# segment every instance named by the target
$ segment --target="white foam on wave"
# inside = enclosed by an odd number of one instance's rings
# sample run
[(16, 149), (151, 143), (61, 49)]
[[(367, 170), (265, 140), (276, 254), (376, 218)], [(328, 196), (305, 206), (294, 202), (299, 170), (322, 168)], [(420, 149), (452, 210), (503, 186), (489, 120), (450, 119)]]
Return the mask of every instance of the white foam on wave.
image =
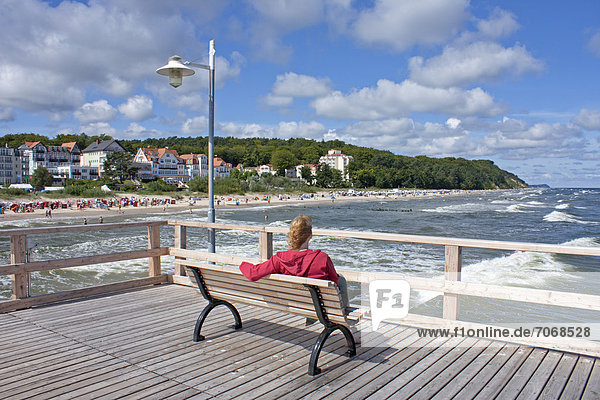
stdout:
[(544, 287), (547, 282), (552, 279), (578, 279), (576, 276), (567, 272), (568, 265), (558, 261), (554, 258), (552, 254), (544, 253), (522, 252), (516, 252), (509, 255), (490, 259), (483, 260), (477, 263), (465, 266), (462, 273), (462, 280), (469, 282), (474, 282), (505, 286)]
[(458, 204), (446, 206), (441, 206), (434, 209), (422, 209), (423, 212), (439, 213), (454, 214), (467, 213), (483, 211), (489, 211), (490, 208), (488, 204), (482, 203), (467, 203), (465, 204)]
[(544, 216), (543, 220), (547, 222), (565, 222), (570, 223), (589, 224), (592, 222), (588, 221), (584, 221), (568, 213), (560, 211), (554, 211)]
[(599, 238), (591, 237), (581, 237), (583, 238), (578, 238), (561, 244), (568, 246), (587, 247), (600, 247), (600, 245)]
[(522, 204), (514, 204), (509, 206), (505, 209), (500, 210), (496, 210), (499, 212), (506, 213), (524, 213), (531, 212), (533, 211), (528, 211), (524, 209), (526, 207)]
[(555, 206), (555, 209), (564, 210), (564, 209), (568, 209), (570, 206), (570, 204), (568, 203), (562, 203)]

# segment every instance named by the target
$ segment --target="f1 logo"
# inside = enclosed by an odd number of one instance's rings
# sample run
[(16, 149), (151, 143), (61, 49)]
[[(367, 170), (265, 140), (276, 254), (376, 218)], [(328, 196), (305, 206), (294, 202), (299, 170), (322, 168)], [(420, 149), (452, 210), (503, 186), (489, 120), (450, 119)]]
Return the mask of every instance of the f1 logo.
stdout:
[(400, 319), (406, 317), (409, 309), (410, 287), (409, 283), (403, 280), (377, 280), (370, 282), (369, 293), (372, 321), (372, 327), (373, 331), (377, 330), (381, 322), (385, 319)]

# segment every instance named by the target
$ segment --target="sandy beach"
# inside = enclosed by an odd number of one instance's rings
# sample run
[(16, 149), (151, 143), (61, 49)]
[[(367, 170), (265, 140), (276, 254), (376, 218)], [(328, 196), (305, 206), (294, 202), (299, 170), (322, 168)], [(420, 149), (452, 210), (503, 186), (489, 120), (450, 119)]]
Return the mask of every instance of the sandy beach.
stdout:
[[(196, 195), (177, 196), (159, 195), (142, 196), (136, 195), (120, 194), (111, 198), (114, 203), (122, 203), (121, 207), (117, 206), (101, 208), (98, 204), (99, 199), (85, 199), (77, 198), (51, 199), (41, 196), (33, 201), (29, 199), (25, 200), (1, 201), (5, 203), (17, 203), (24, 204), (28, 203), (57, 202), (69, 204), (65, 207), (61, 206), (52, 210), (51, 217), (46, 215), (47, 208), (35, 208), (30, 212), (14, 212), (8, 209), (0, 216), (0, 222), (5, 222), (19, 220), (44, 219), (66, 217), (87, 219), (90, 223), (98, 223), (100, 218), (104, 219), (110, 216), (157, 213), (170, 211), (174, 212), (187, 210), (191, 212), (195, 210), (208, 209), (208, 198)], [(454, 195), (467, 192), (456, 190), (409, 190), (396, 193), (361, 192), (357, 193), (323, 191), (312, 194), (276, 194), (272, 195), (256, 194), (215, 196), (215, 209), (238, 207), (271, 206), (300, 203), (315, 204), (322, 204), (351, 201), (375, 201), (404, 200), (409, 198)], [(87, 205), (77, 207), (78, 203)]]

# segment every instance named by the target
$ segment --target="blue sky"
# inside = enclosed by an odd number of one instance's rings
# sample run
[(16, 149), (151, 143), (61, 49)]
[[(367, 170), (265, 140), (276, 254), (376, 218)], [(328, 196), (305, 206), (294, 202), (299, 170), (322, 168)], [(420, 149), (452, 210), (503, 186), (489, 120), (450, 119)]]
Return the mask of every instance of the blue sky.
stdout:
[(600, 2), (593, 0), (556, 1), (376, 0), (304, 0), (208, 1), (102, 0), (82, 2), (26, 0), (1, 0), (0, 5), (0, 134), (31, 132), (51, 136), (62, 133), (108, 134), (119, 139), (178, 136), (207, 136), (207, 72), (200, 70), (176, 90), (154, 71), (175, 53), (190, 61), (207, 63), (208, 40), (216, 40), (216, 136), (340, 139), (353, 144), (389, 150), (397, 154), (489, 159), (532, 184), (547, 183), (556, 187), (600, 187)]

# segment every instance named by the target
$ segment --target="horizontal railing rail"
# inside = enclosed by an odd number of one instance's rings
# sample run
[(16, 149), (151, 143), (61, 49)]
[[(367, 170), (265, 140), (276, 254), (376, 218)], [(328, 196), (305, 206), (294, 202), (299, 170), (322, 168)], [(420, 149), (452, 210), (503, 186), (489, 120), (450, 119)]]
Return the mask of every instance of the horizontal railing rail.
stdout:
[[(161, 273), (161, 256), (168, 255), (169, 247), (160, 247), (160, 227), (167, 225), (167, 221), (154, 221), (150, 222), (114, 223), (86, 225), (60, 226), (0, 230), (0, 237), (10, 237), (10, 264), (0, 265), (0, 275), (11, 275), (12, 291), (10, 300), (0, 301), (0, 312), (4, 312), (59, 301), (94, 295), (146, 285), (151, 285), (168, 281), (168, 276)], [(91, 231), (117, 230), (146, 227), (148, 232), (148, 248), (145, 249), (69, 258), (62, 258), (38, 261), (27, 261), (27, 237), (37, 235), (49, 235), (61, 233), (75, 233)], [(135, 279), (127, 281), (56, 293), (52, 293), (35, 296), (30, 296), (28, 283), (30, 273), (35, 272), (129, 260), (140, 259), (148, 258), (149, 270), (148, 278)]]
[[(459, 320), (458, 296), (469, 296), (594, 311), (600, 311), (600, 296), (596, 295), (517, 287), (513, 287), (466, 282), (461, 282), (462, 258), (462, 248), (490, 249), (508, 251), (525, 251), (587, 256), (600, 256), (600, 248), (518, 242), (436, 237), (387, 233), (313, 229), (313, 236), (323, 236), (444, 246), (445, 255), (445, 270), (444, 279), (421, 278), (394, 273), (366, 272), (335, 267), (350, 282), (368, 283), (377, 279), (397, 279), (406, 280), (413, 289), (439, 292), (443, 294), (443, 314), (442, 318), (413, 314), (404, 319), (403, 323), (422, 327), (447, 328), (459, 327), (476, 329), (497, 328), (499, 327)], [(174, 226), (179, 235), (174, 247), (170, 249), (170, 254), (176, 258), (187, 258), (238, 266), (243, 260), (255, 263), (267, 260), (273, 253), (273, 234), (287, 234), (288, 228), (168, 220), (168, 224)], [(210, 228), (222, 230), (238, 230), (258, 233), (259, 258), (251, 258), (185, 249), (185, 236), (187, 228)], [(600, 356), (600, 343), (594, 341), (566, 338), (512, 338), (507, 340), (517, 343), (570, 351), (596, 356)], [(172, 279), (173, 283), (190, 284), (183, 271), (176, 268)]]

